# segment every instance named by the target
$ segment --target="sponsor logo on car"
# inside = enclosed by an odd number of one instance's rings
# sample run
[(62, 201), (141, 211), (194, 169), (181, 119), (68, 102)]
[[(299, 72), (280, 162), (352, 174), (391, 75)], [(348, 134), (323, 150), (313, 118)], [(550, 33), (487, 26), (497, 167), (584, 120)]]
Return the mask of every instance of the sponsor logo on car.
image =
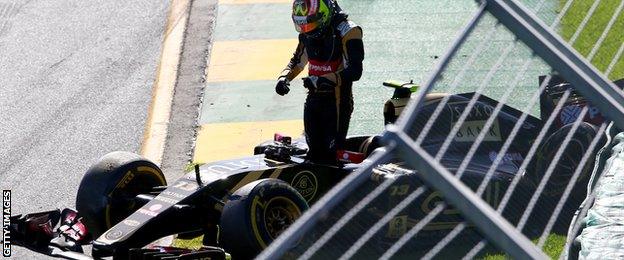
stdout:
[(181, 191), (192, 192), (196, 190), (199, 186), (195, 182), (183, 181), (178, 181), (171, 187), (179, 189)]
[[(231, 161), (212, 165), (205, 166), (205, 170), (217, 174), (224, 174), (243, 169), (246, 169), (250, 167), (258, 166), (258, 160), (250, 159), (243, 160)], [(204, 168), (202, 168), (202, 173), (203, 175)]]
[[(519, 153), (513, 152), (509, 152), (511, 153), (505, 153), (500, 159), (502, 163), (507, 163), (515, 161), (519, 161), (520, 162), (524, 160), (523, 156)], [(488, 155), (490, 160), (493, 162), (494, 162), (499, 155), (499, 153), (495, 151), (490, 151)]]
[(142, 208), (138, 210), (139, 213), (150, 216), (155, 217), (160, 213), (160, 211), (163, 207), (163, 205), (161, 204), (153, 204), (146, 209), (146, 208)]
[(103, 236), (108, 240), (114, 241), (120, 239), (124, 235), (123, 231), (116, 229), (111, 229)]
[[(492, 107), (477, 103), (472, 108), (466, 117), (465, 121), (487, 120), (492, 114), (494, 109)], [(448, 104), (451, 111), (452, 117), (452, 122), (457, 122), (464, 112), (468, 102), (458, 102), (456, 103), (450, 103)]]
[(125, 219), (127, 220), (123, 220), (123, 223), (126, 225), (131, 227), (135, 227), (139, 225), (141, 223), (138, 221), (130, 219)]
[[(474, 142), (482, 131), (486, 122), (487, 121), (481, 120), (476, 121), (465, 121), (461, 126), (457, 132), (455, 136), (454, 141), (463, 142)], [(484, 135), (482, 141), (501, 141), (501, 137), (499, 124), (497, 119), (495, 119), (491, 126)]]
[[(583, 104), (574, 104), (563, 107), (559, 115), (559, 120), (562, 125), (570, 124), (576, 121), (579, 117), (583, 108), (587, 105)], [(591, 123), (595, 125), (599, 125), (605, 121), (604, 117), (596, 107), (589, 105), (587, 107), (588, 110), (585, 116), (583, 121)]]
[(386, 237), (389, 238), (397, 239), (407, 232), (408, 224), (408, 216), (406, 215), (401, 215), (395, 217), (389, 222)]
[(171, 191), (167, 190), (166, 190), (161, 193), (164, 195), (165, 195), (173, 197), (178, 199), (182, 199), (185, 198), (185, 195)]
[(167, 204), (171, 204), (171, 205), (175, 204), (180, 201), (177, 199), (170, 198), (162, 195), (159, 195), (153, 199), (163, 202)]
[[(454, 127), (462, 116), (462, 115), (466, 117), (454, 137), (454, 141), (461, 142), (474, 142), (482, 131), (489, 117), (492, 116), (493, 111), (492, 107), (480, 104), (476, 104), (469, 112), (467, 115), (463, 115), (466, 106), (466, 102), (460, 102), (456, 103), (449, 103), (448, 105), (451, 112), (451, 118), (452, 126)], [(489, 128), (485, 133), (482, 141), (501, 141), (501, 136), (499, 123), (498, 119), (494, 119), (494, 120)]]
[[(200, 171), (201, 179), (205, 182), (209, 182), (230, 176), (230, 175), (246, 171), (263, 170), (267, 170), (266, 164), (259, 162), (263, 161), (256, 158), (252, 159), (246, 158), (247, 159), (232, 160), (230, 161), (207, 164), (200, 167)], [(196, 178), (194, 174), (187, 174), (186, 179), (194, 183), (196, 182)], [(195, 185), (195, 189), (199, 186)], [(180, 183), (184, 181), (177, 181)], [(187, 191), (192, 191), (190, 190), (184, 190)]]
[(296, 189), (300, 193), (304, 199), (309, 202), (313, 199), (316, 194), (318, 186), (318, 182), (316, 176), (312, 172), (308, 171), (302, 171), (297, 173), (293, 179), (291, 183), (292, 187)]
[(568, 106), (563, 108), (560, 114), (560, 119), (562, 124), (568, 124), (572, 123), (579, 117), (582, 110), (582, 108), (578, 106)]

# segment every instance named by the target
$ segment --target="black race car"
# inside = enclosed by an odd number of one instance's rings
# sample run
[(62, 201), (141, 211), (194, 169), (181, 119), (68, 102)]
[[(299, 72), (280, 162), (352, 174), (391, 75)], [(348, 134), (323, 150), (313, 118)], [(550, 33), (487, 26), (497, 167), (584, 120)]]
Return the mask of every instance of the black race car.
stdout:
[[(255, 147), (254, 156), (210, 163), (195, 167), (173, 183), (168, 185), (159, 167), (135, 154), (124, 152), (114, 152), (104, 156), (84, 174), (76, 199), (76, 211), (66, 209), (11, 217), (11, 235), (14, 243), (48, 255), (73, 259), (103, 258), (112, 256), (116, 259), (182, 259), (225, 258), (227, 251), (236, 259), (252, 258), (293, 223), (304, 211), (343, 178), (354, 171), (372, 153), (384, 151), (379, 136), (353, 136), (348, 138), (346, 151), (339, 152), (338, 158), (343, 162), (338, 165), (324, 165), (306, 161), (306, 142), (277, 135), (274, 139)], [(514, 176), (542, 125), (542, 120), (529, 115), (494, 174), (484, 198), (492, 205), (496, 205)], [(504, 104), (501, 111), (462, 177), (469, 186), (476, 188), (522, 113)], [(454, 94), (428, 94), (425, 106), (420, 110), (418, 124), (424, 124), (438, 104), (446, 95), (450, 98), (421, 146), (433, 154), (437, 152), (474, 93)], [(440, 162), (451, 171), (456, 170), (498, 102), (485, 96), (480, 96)], [(395, 183), (383, 192), (382, 200), (397, 201), (422, 184), (418, 179), (418, 173), (396, 162), (380, 165), (373, 171), (369, 185), (377, 185), (389, 178), (397, 179)], [(595, 126), (584, 122), (574, 135), (577, 145), (567, 148), (563, 162), (556, 169), (549, 187), (553, 200), (571, 173), (567, 169), (573, 169), (596, 133)], [(523, 177), (522, 186), (533, 187), (556, 150), (557, 145), (570, 129), (567, 125), (551, 129), (537, 156)], [(436, 191), (428, 191), (409, 207), (401, 228), (397, 228), (396, 220), (390, 223), (381, 240), (392, 242), (398, 238), (415, 219), (420, 219), (442, 198)], [(393, 123), (417, 85), (389, 83), (384, 84), (395, 89), (394, 97), (388, 102), (384, 113), (386, 123)], [(173, 234), (188, 238), (203, 234), (204, 247), (198, 250), (146, 246), (155, 240)], [(450, 230), (463, 219), (455, 210), (448, 210), (429, 224), (438, 237), (441, 230)], [(366, 214), (377, 214), (384, 211), (383, 206), (367, 209)], [(84, 245), (92, 245), (92, 252), (88, 255), (83, 253)], [(550, 89), (554, 91), (567, 86), (553, 83)], [(578, 187), (583, 187), (587, 178), (580, 178)], [(577, 99), (573, 105), (586, 105)], [(513, 199), (520, 201), (526, 199), (521, 195)], [(409, 134), (415, 137), (419, 134), (417, 130)], [(543, 103), (541, 109), (549, 109)]]

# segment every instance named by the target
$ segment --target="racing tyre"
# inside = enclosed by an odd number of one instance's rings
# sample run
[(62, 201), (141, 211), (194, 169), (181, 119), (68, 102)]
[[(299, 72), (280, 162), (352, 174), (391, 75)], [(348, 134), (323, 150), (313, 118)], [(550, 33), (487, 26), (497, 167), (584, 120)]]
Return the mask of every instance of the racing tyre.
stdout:
[[(590, 152), (590, 157), (582, 167), (569, 196), (565, 202), (558, 218), (558, 224), (554, 226), (554, 231), (563, 234), (567, 233), (567, 227), (575, 210), (585, 198), (587, 185), (593, 166), (595, 158), (595, 154), (602, 145), (599, 143), (592, 151), (588, 151), (590, 145), (594, 137), (598, 134), (594, 126), (588, 123), (582, 122), (563, 151), (563, 152), (544, 188), (535, 208), (541, 210), (534, 210), (532, 217), (536, 227), (540, 227), (547, 222), (563, 194), (566, 188), (578, 167), (581, 160), (585, 153)], [(548, 169), (556, 154), (572, 127), (571, 123), (554, 132), (542, 145), (537, 156), (533, 170), (529, 172), (527, 176), (534, 187), (538, 186)]]
[(100, 158), (98, 162), (91, 166), (83, 177), (76, 198), (76, 207), (82, 216), (88, 231), (96, 238), (120, 221), (124, 219), (141, 206), (135, 199), (136, 195), (148, 193), (156, 186), (166, 186), (166, 180), (160, 168), (153, 163), (134, 153), (117, 151), (107, 154)]
[(225, 250), (236, 259), (250, 259), (254, 257), (301, 216), (304, 211), (308, 209), (308, 205), (306, 201), (295, 189), (285, 182), (277, 179), (263, 179), (245, 185), (230, 196), (224, 207), (220, 222), (221, 230), (220, 240)]

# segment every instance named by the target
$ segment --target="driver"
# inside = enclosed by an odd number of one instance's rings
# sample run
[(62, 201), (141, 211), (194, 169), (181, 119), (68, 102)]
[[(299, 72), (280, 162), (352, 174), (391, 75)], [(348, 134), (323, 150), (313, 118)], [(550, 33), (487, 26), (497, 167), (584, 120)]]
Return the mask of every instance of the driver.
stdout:
[(304, 68), (308, 64), (308, 77), (303, 78), (304, 86), (308, 91), (304, 109), (304, 122), (305, 134), (309, 149), (307, 159), (319, 163), (336, 164), (336, 151), (344, 148), (344, 144), (353, 108), (352, 83), (360, 79), (362, 72), (362, 62), (364, 58), (364, 51), (362, 39), (362, 29), (347, 18), (347, 14), (342, 11), (335, 0), (294, 0), (292, 18), (296, 29), (299, 34), (299, 43), (289, 63), (279, 77), (275, 90), (280, 96), (289, 93), (289, 84)]

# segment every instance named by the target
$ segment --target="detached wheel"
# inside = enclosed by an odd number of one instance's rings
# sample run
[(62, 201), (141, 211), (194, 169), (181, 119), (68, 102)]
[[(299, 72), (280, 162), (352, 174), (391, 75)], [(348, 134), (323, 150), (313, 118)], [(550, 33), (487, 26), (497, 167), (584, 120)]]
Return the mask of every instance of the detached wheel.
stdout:
[(76, 208), (83, 218), (89, 232), (96, 238), (139, 208), (141, 205), (137, 204), (135, 199), (137, 195), (150, 192), (156, 186), (166, 186), (166, 180), (160, 168), (150, 161), (136, 154), (127, 152), (112, 152), (101, 157), (98, 162), (91, 166), (84, 176), (80, 184), (76, 198)]
[(304, 211), (308, 209), (308, 205), (304, 198), (292, 187), (286, 182), (276, 179), (264, 179), (247, 184), (235, 192), (225, 204), (220, 222), (221, 230), (221, 235), (220, 239), (224, 249), (236, 259), (250, 259), (254, 257), (267, 246), (301, 216)]

